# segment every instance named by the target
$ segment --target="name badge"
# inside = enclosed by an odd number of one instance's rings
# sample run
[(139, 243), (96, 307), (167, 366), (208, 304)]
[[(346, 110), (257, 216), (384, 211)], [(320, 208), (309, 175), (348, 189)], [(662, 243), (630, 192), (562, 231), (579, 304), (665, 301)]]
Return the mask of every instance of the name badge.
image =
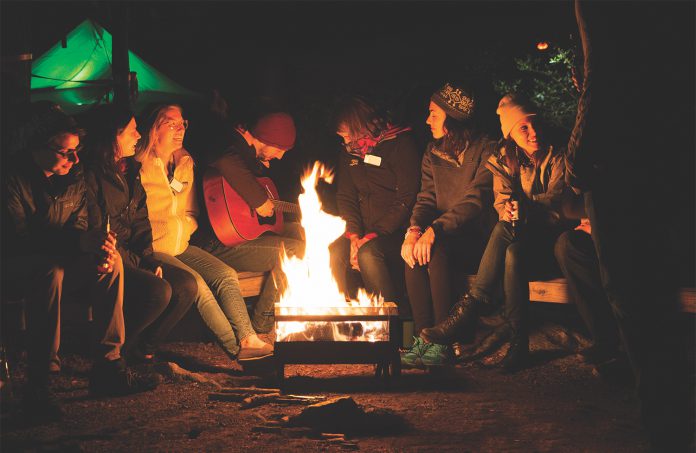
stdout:
[(180, 193), (184, 186), (184, 184), (179, 181), (175, 178), (172, 178), (171, 183), (170, 181), (170, 186), (175, 192)]
[(380, 167), (381, 163), (381, 159), (382, 160), (380, 156), (378, 156), (370, 154), (366, 154), (364, 160), (365, 163), (371, 165)]

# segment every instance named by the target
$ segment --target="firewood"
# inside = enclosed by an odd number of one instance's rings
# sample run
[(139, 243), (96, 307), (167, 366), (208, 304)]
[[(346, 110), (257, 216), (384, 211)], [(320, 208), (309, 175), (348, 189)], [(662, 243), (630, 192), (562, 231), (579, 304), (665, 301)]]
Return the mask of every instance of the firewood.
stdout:
[(225, 387), (218, 390), (222, 393), (250, 394), (261, 394), (280, 393), (280, 389), (274, 388), (267, 388), (245, 387)]
[(246, 409), (255, 407), (272, 402), (278, 397), (280, 396), (280, 393), (271, 393), (269, 394), (265, 394), (253, 395), (243, 399), (240, 409)]
[(249, 395), (245, 394), (236, 394), (217, 392), (211, 392), (208, 396), (209, 400), (216, 401), (222, 401), (241, 402)]

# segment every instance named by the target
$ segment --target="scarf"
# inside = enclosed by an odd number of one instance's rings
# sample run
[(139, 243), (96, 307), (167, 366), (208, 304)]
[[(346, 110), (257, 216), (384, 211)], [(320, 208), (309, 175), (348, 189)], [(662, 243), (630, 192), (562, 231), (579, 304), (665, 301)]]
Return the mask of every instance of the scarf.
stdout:
[(344, 145), (348, 153), (359, 158), (364, 160), (366, 154), (371, 154), (376, 146), (378, 146), (381, 142), (395, 138), (398, 134), (410, 131), (411, 127), (399, 127), (388, 124), (386, 129), (382, 130), (376, 137), (368, 134), (351, 142)]

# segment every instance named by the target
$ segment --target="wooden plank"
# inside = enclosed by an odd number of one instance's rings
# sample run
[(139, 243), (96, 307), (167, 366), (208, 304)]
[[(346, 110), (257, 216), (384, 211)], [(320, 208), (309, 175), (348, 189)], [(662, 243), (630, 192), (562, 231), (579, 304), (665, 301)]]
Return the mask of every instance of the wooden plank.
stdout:
[(261, 272), (240, 272), (238, 273), (241, 292), (243, 297), (249, 297), (256, 296), (260, 294), (263, 283), (265, 279), (265, 273)]
[[(567, 291), (567, 284), (565, 279), (560, 278), (546, 281), (534, 281), (530, 282), (530, 300), (534, 302), (555, 303), (566, 304), (570, 303)], [(689, 313), (696, 313), (696, 288), (681, 288), (679, 293), (680, 301), (681, 311)], [(475, 281), (476, 275), (467, 275), (466, 277), (470, 287)]]

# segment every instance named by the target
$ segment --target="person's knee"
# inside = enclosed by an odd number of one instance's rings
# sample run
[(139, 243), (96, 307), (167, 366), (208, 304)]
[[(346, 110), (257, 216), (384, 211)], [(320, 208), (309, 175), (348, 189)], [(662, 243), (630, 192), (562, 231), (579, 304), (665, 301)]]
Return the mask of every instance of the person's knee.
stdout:
[(358, 262), (361, 268), (384, 264), (384, 252), (375, 241), (369, 241), (362, 246), (358, 251)]
[[(282, 247), (283, 247), (287, 256), (294, 256), (303, 257), (305, 250), (305, 241), (289, 238), (284, 238), (282, 243)], [(278, 255), (277, 260), (280, 261), (281, 257), (279, 253)]]
[(572, 247), (572, 244), (569, 232), (565, 232), (559, 236), (554, 246), (554, 254), (558, 263), (562, 265), (566, 260), (568, 256), (570, 248)]
[(169, 281), (172, 286), (172, 291), (177, 295), (180, 300), (193, 300), (196, 296), (198, 292), (198, 284), (194, 276), (187, 272), (185, 273), (181, 272), (173, 281)]
[(510, 268), (519, 269), (522, 264), (523, 256), (523, 246), (519, 243), (514, 243), (507, 247), (506, 252), (505, 260), (506, 268)]
[(154, 306), (163, 307), (169, 303), (172, 293), (172, 287), (166, 280), (156, 277), (154, 278), (148, 279), (147, 284), (136, 297), (149, 300)]
[(49, 266), (41, 275), (41, 279), (43, 283), (52, 287), (60, 286), (64, 280), (65, 271), (64, 267), (58, 264), (54, 264)]

